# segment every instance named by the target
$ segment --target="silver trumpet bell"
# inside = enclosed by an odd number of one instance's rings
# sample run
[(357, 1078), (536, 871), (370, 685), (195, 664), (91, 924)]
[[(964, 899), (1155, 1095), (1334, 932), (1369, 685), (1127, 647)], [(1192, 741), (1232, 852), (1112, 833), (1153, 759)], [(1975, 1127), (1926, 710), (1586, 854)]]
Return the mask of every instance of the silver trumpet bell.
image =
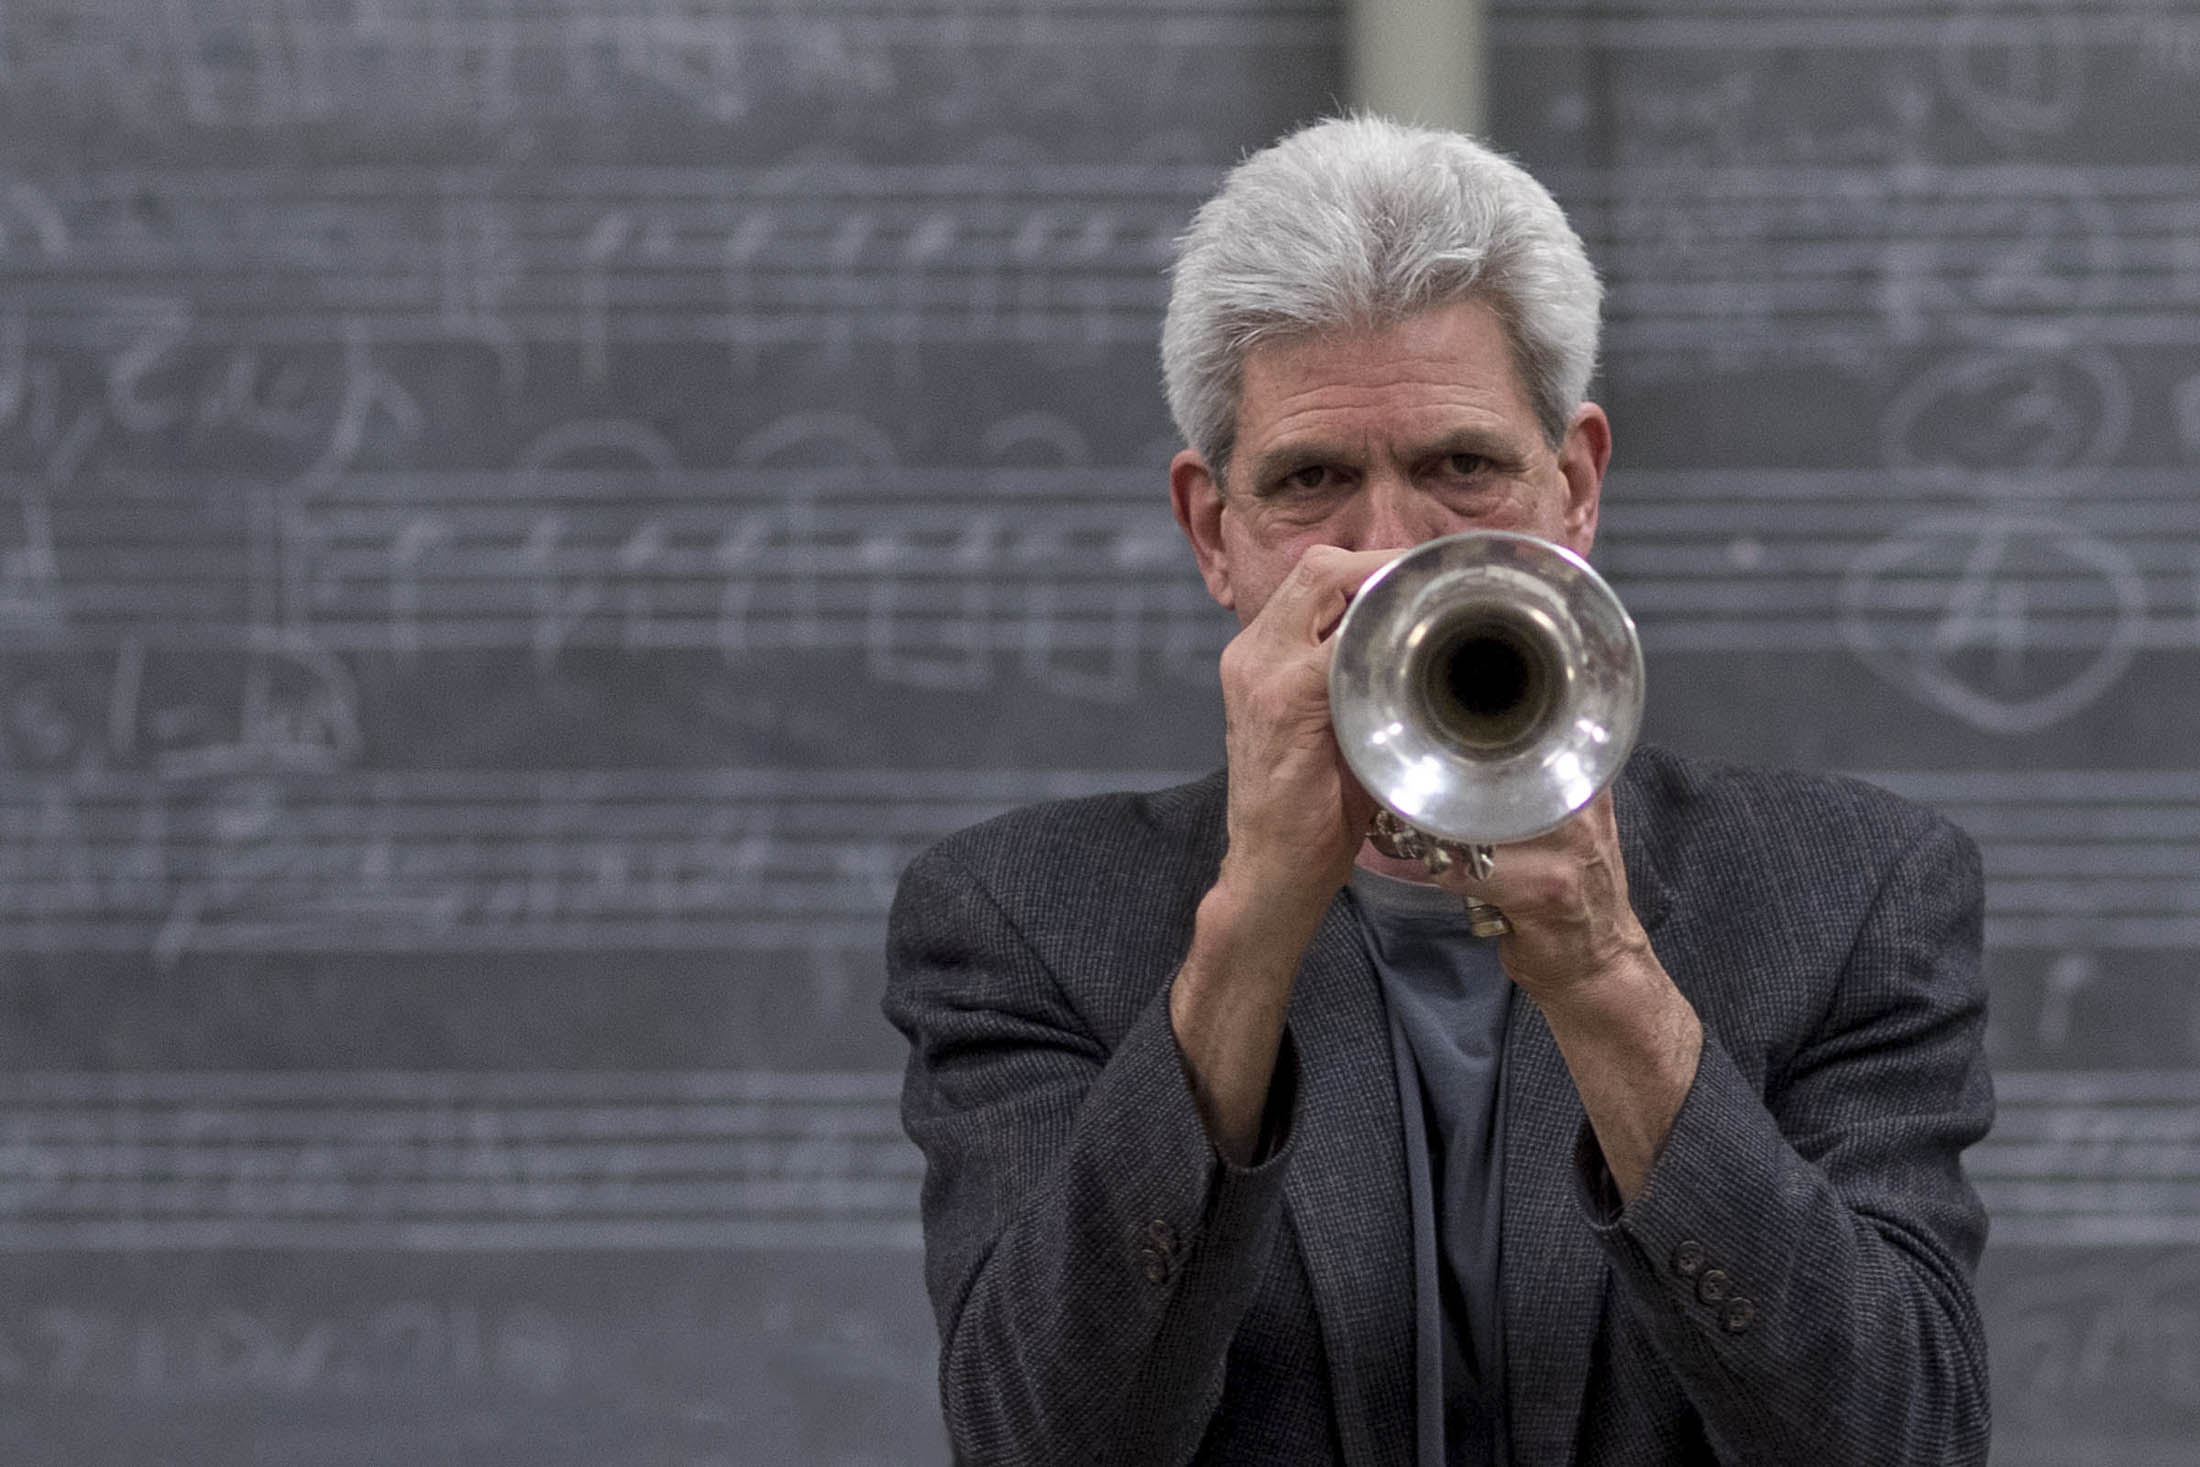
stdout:
[[(1616, 777), (1634, 743), (1642, 712), (1645, 669), (1633, 622), (1608, 584), (1575, 552), (1530, 535), (1479, 530), (1431, 540), (1401, 555), (1362, 584), (1335, 633), (1328, 692), (1335, 737), (1354, 774), (1379, 806), (1369, 837), (1388, 856), (1421, 860), (1436, 874), (1463, 863), (1485, 878), (1493, 865), (1492, 846), (1534, 838), (1563, 824)], [(1510, 930), (1496, 908), (1469, 900), (1468, 925), (1479, 936)]]

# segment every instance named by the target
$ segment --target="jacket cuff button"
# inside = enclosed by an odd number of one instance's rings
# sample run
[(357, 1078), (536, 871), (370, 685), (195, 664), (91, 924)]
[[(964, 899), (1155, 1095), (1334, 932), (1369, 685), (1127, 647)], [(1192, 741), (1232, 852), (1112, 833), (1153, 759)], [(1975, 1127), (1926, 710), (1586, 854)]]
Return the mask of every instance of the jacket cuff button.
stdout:
[(1670, 1263), (1673, 1274), (1684, 1279), (1695, 1279), (1703, 1270), (1706, 1263), (1706, 1254), (1702, 1243), (1692, 1240), (1687, 1240), (1679, 1243), (1674, 1250)]
[(1727, 1300), (1721, 1313), (1721, 1325), (1726, 1332), (1738, 1335), (1747, 1331), (1753, 1322), (1756, 1314), (1755, 1306), (1749, 1298), (1737, 1295)]
[(1708, 1305), (1717, 1305), (1728, 1298), (1730, 1291), (1730, 1280), (1728, 1275), (1721, 1270), (1714, 1268), (1705, 1271), (1698, 1280), (1696, 1293), (1700, 1301)]

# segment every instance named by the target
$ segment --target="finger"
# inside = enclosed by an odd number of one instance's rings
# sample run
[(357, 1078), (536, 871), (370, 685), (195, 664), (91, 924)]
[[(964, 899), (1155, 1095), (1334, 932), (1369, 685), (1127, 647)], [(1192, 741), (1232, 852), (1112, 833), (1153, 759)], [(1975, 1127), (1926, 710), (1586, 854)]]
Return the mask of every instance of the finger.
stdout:
[(1394, 550), (1350, 551), (1320, 544), (1307, 548), (1263, 609), (1258, 621), (1269, 622), (1275, 632), (1308, 645), (1320, 641), (1333, 630), (1353, 595), (1368, 578), (1403, 552)]

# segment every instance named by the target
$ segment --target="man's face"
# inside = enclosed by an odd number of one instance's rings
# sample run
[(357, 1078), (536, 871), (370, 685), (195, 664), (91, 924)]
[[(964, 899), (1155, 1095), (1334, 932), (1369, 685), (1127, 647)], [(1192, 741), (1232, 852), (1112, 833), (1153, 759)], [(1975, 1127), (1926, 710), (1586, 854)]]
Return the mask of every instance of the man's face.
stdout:
[(1463, 529), (1498, 529), (1531, 533), (1587, 554), (1594, 538), (1601, 482), (1610, 444), (1607, 420), (1594, 404), (1580, 407), (1557, 449), (1547, 444), (1494, 312), (1470, 300), (1428, 311), (1385, 330), (1320, 334), (1259, 344), (1244, 359), (1235, 443), (1225, 483), (1218, 486), (1203, 459), (1188, 449), (1171, 464), (1172, 500), (1212, 596), (1247, 624), (1259, 611), (1307, 547), (1320, 544), (1358, 550), (1404, 548)]

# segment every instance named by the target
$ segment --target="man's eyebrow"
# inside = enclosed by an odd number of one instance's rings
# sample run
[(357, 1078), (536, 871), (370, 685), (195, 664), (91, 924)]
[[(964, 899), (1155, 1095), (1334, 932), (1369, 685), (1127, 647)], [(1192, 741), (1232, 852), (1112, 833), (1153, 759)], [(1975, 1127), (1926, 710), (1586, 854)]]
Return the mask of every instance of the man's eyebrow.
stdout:
[(1250, 486), (1255, 493), (1264, 492), (1279, 480), (1301, 469), (1318, 465), (1337, 465), (1356, 461), (1361, 449), (1338, 442), (1317, 440), (1299, 440), (1276, 445), (1256, 455), (1247, 466)]
[(1486, 458), (1502, 466), (1511, 467), (1526, 463), (1527, 456), (1517, 434), (1506, 430), (1466, 427), (1439, 435), (1415, 453), (1416, 460), (1428, 460), (1463, 454)]
[[(1275, 483), (1305, 467), (1356, 463), (1363, 451), (1360, 445), (1309, 438), (1277, 444), (1254, 456), (1246, 468), (1250, 487), (1255, 494), (1272, 492)], [(1526, 463), (1529, 457), (1517, 433), (1498, 427), (1463, 426), (1438, 434), (1410, 449), (1410, 460), (1417, 465), (1461, 453), (1483, 457), (1504, 468), (1516, 468)]]

